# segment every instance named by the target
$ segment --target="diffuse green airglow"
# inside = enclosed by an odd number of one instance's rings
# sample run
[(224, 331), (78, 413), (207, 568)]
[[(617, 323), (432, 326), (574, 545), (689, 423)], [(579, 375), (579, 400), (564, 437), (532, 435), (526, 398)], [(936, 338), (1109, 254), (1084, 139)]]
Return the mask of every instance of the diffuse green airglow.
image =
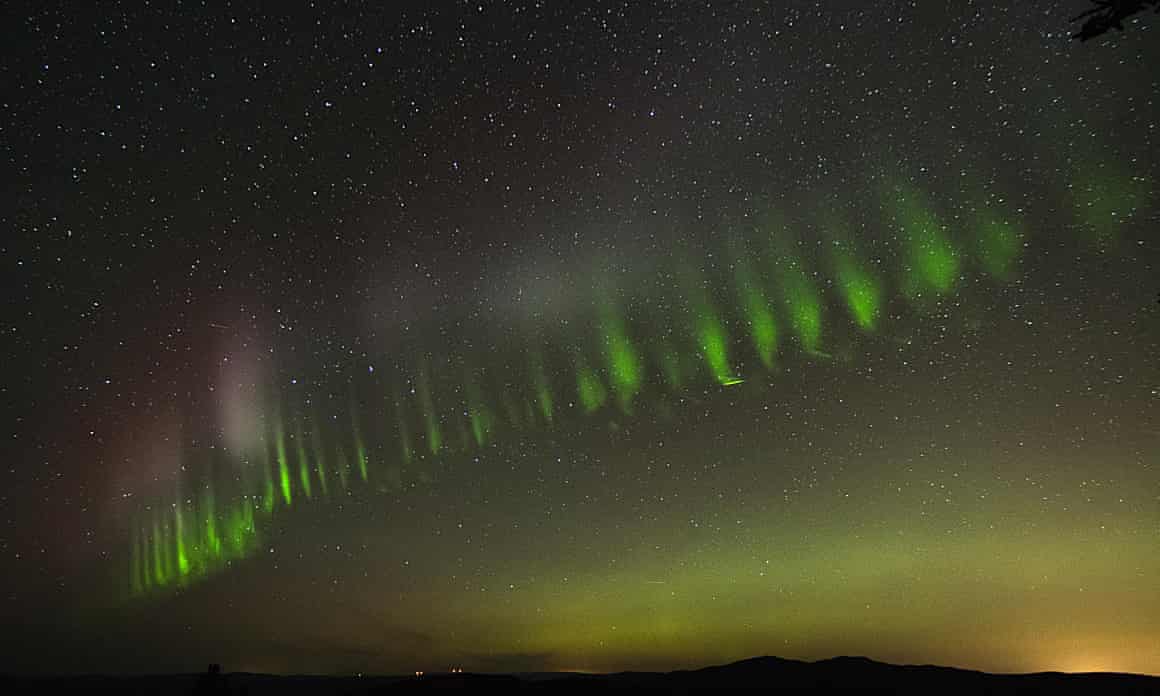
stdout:
[(189, 558), (186, 551), (184, 521), (181, 501), (174, 505), (174, 530), (176, 546), (177, 569), (179, 574), (182, 576), (188, 575), (190, 568)]
[(270, 457), (269, 448), (269, 443), (263, 440), (262, 445), (262, 459), (260, 464), (263, 476), (263, 486), (262, 505), (264, 510), (267, 514), (272, 512), (275, 500), (275, 485), (273, 475), (271, 468), (272, 463)]
[(355, 449), (357, 462), (361, 479), (365, 482), (368, 478), (368, 456), (360, 437), (356, 435)]
[(470, 370), (465, 370), (465, 389), (467, 396), (468, 417), (470, 422), (472, 439), (478, 447), (482, 447), (490, 441), (493, 425), (493, 419), (490, 411), (484, 402), (479, 384)]
[(396, 426), (399, 438), (401, 453), (403, 460), (406, 464), (410, 464), (414, 455), (414, 451), (409, 428), (406, 421), (403, 411), (396, 402)]
[[(135, 534), (131, 566), (130, 593), (136, 595), (181, 586), (221, 568), (229, 561), (245, 557), (254, 551), (259, 540), (255, 521), (256, 499), (243, 497), (232, 504), (224, 516), (219, 513), (217, 501), (211, 487), (207, 487), (196, 503), (178, 498), (171, 504), (172, 524), (168, 515), (156, 510), (148, 513), (149, 525), (142, 525)], [(219, 521), (224, 519), (224, 534), (220, 530)]]
[(771, 284), (776, 288), (780, 308), (790, 331), (803, 352), (815, 356), (829, 357), (822, 349), (823, 325), (823, 304), (815, 279), (816, 273), (809, 272), (798, 251), (800, 244), (796, 242), (794, 232), (783, 224), (779, 224), (775, 229), (771, 229), (766, 240), (768, 251), (766, 255)]
[(697, 311), (696, 324), (696, 333), (699, 347), (703, 354), (715, 380), (720, 384), (726, 384), (736, 379), (728, 360), (727, 339), (725, 332), (720, 320), (711, 306), (706, 304), (701, 306)]
[(688, 298), (688, 305), (692, 315), (692, 332), (695, 345), (701, 357), (705, 362), (714, 380), (719, 384), (724, 385), (738, 378), (730, 363), (728, 353), (729, 340), (722, 322), (705, 288), (701, 274), (691, 266), (685, 266), (682, 270), (683, 289)]
[(350, 407), (352, 431), (356, 461), (361, 479), (365, 483), (368, 479), (368, 456), (366, 447), (362, 437), (359, 421), (358, 411), (352, 403)]
[(226, 526), (227, 532), (226, 537), (229, 543), (226, 558), (239, 558), (249, 553), (258, 542), (257, 531), (255, 524), (255, 509), (250, 501), (243, 499), (240, 503), (233, 506), (227, 518)]
[(284, 503), (288, 505), (292, 503), (292, 498), (291, 481), (286, 451), (286, 443), (280, 420), (275, 427), (275, 442), (276, 460), (278, 468), (278, 477), (281, 495)]
[(300, 484), (304, 494), (308, 500), (312, 498), (312, 485), (308, 459), (304, 439), (302, 435), (301, 425), (299, 422), (296, 427), (293, 437), (295, 442), (295, 449), (298, 462)]
[(600, 409), (607, 400), (607, 391), (596, 372), (590, 368), (582, 357), (578, 357), (576, 363), (576, 372), (577, 390), (580, 402), (584, 412), (590, 414)]
[(216, 501), (212, 486), (207, 486), (201, 506), (201, 510), (204, 517), (204, 530), (205, 538), (204, 542), (210, 555), (216, 557), (222, 553), (222, 541), (219, 535), (217, 520)]
[(1119, 241), (1122, 225), (1132, 219), (1148, 201), (1153, 189), (1143, 177), (1138, 177), (1123, 169), (1104, 163), (1098, 163), (1078, 175), (1077, 180), (1071, 187), (1076, 214), (1083, 230), (1099, 251), (1108, 251)]
[(802, 349), (808, 354), (821, 354), (822, 320), (822, 303), (814, 283), (806, 273), (800, 259), (791, 258), (781, 265), (783, 301), (789, 317), (791, 327)]
[(471, 428), (472, 436), (477, 446), (482, 446), (488, 443), (491, 429), (490, 417), (485, 407), (480, 407), (469, 412), (471, 423)]
[(862, 331), (872, 331), (876, 329), (881, 303), (881, 291), (879, 282), (868, 269), (868, 264), (861, 263), (855, 254), (843, 246), (835, 246), (833, 254), (833, 260), (837, 283), (845, 305), (856, 324)]
[(975, 226), (975, 235), (976, 251), (980, 263), (988, 274), (998, 280), (1009, 280), (1013, 276), (1015, 264), (1022, 249), (1024, 235), (1018, 223), (1000, 217), (988, 211), (978, 217)]
[(550, 385), (546, 375), (542, 354), (538, 348), (533, 348), (530, 354), (530, 365), (536, 404), (542, 417), (550, 426), (553, 422), (554, 410), (554, 400)]
[(958, 254), (944, 232), (942, 225), (935, 214), (917, 192), (906, 187), (900, 186), (887, 197), (900, 231), (906, 263), (903, 289), (911, 299), (918, 299), (928, 292), (938, 296), (946, 295), (954, 286), (959, 274), (959, 259)]
[[(558, 395), (571, 389), (553, 392), (543, 354), (570, 356), (579, 411), (593, 415), (612, 401), (622, 414), (654, 407), (646, 401), (658, 379), (674, 394), (709, 375), (718, 385), (731, 386), (744, 382), (729, 359), (731, 350), (751, 360), (751, 349), (768, 370), (777, 364), (788, 333), (807, 354), (821, 355), (827, 338), (822, 288), (831, 288), (861, 332), (883, 330), (883, 273), (849, 240), (816, 249), (823, 257), (821, 269), (806, 266), (802, 244), (784, 244), (775, 259), (764, 252), (751, 257), (740, 245), (722, 285), (712, 289), (694, 265), (675, 266), (684, 300), (684, 314), (629, 319), (630, 296), (596, 291), (596, 346), (589, 335), (569, 335), (570, 347), (533, 340), (527, 343), (526, 363), (486, 379), (487, 391), (479, 371), (466, 370), (462, 387), (468, 409), (444, 425), (434, 402), (449, 400), (455, 375), (432, 374), (424, 364), (409, 395), (396, 401), (388, 428), (368, 427), (376, 459), (375, 477), (378, 484), (378, 453), (385, 453), (382, 480), (398, 489), (405, 475), (422, 482), (426, 472), (405, 470), (420, 449), (441, 456), (493, 444), (506, 419), (515, 427), (563, 424), (570, 412), (556, 409)], [(326, 497), (336, 479), (347, 494), (352, 450), (361, 480), (368, 481), (368, 448), (352, 401), (350, 431), (344, 431), (345, 419), (284, 422), (276, 415), (264, 429), (263, 454), (254, 456), (261, 475), (251, 469), (244, 476), (247, 496), (218, 498), (210, 485), (194, 500), (182, 500), (141, 513), (129, 553), (130, 592), (139, 594), (180, 584), (254, 552), (260, 540), (259, 528), (278, 508), (291, 506), (295, 476), (301, 487), (300, 498), (314, 498), (312, 464), (317, 467), (318, 489)], [(897, 221), (899, 251), (905, 262), (902, 287), (907, 296), (944, 296), (953, 290), (960, 274), (960, 256), (931, 208), (914, 192), (896, 189), (882, 199)], [(982, 269), (995, 278), (1010, 279), (1025, 241), (1020, 224), (1000, 210), (982, 209), (963, 229)], [(727, 316), (743, 320), (748, 335), (732, 344), (722, 310), (724, 298), (736, 303)], [(1094, 216), (1091, 224), (1106, 224), (1120, 204), (1102, 212), (1096, 202), (1080, 207)], [(646, 336), (633, 335), (662, 326), (664, 330)], [(681, 306), (665, 297), (659, 307)], [(674, 400), (657, 399), (658, 410)], [(441, 466), (442, 459), (419, 457)]]
[(633, 399), (641, 389), (642, 377), (642, 366), (640, 356), (629, 338), (625, 318), (612, 298), (604, 297), (600, 303), (599, 314), (599, 331), (605, 366), (617, 404), (623, 413), (630, 413)]
[(778, 345), (778, 327), (771, 305), (755, 275), (748, 259), (743, 256), (734, 262), (734, 279), (735, 287), (749, 331), (752, 344), (762, 364), (769, 370), (773, 367)]

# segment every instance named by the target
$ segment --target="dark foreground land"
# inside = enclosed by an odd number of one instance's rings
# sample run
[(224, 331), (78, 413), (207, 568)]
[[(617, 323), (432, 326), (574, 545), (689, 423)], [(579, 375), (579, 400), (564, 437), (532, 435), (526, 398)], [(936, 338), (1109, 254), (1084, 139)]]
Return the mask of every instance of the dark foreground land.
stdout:
[(1066, 674), (1050, 672), (1018, 675), (994, 674), (936, 666), (898, 666), (856, 657), (840, 657), (811, 663), (772, 657), (760, 657), (720, 666), (664, 673), (632, 672), (599, 675), (560, 673), (510, 674), (428, 674), (421, 677), (353, 677), (281, 676), (243, 673), (221, 674), (212, 670), (204, 674), (131, 677), (98, 676), (52, 678), (0, 677), (0, 693), (85, 694), (195, 694), (240, 696), (330, 694), (386, 694), (447, 689), (501, 694), (514, 691), (577, 692), (612, 689), (619, 690), (671, 692), (730, 689), (755, 689), (786, 692), (847, 690), (905, 694), (1134, 694), (1160, 695), (1160, 677), (1111, 673)]

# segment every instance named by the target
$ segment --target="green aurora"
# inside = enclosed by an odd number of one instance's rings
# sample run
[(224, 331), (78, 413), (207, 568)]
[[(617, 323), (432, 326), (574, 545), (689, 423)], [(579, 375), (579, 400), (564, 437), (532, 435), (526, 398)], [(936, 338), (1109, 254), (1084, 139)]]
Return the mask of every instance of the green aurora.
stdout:
[[(887, 299), (874, 262), (849, 241), (833, 241), (828, 264), (812, 269), (793, 250), (792, 238), (780, 230), (755, 229), (751, 238), (731, 241), (730, 290), (710, 288), (705, 274), (686, 259), (671, 271), (680, 278), (683, 297), (674, 304), (687, 309), (671, 318), (686, 327), (683, 342), (644, 334), (634, 315), (631, 293), (599, 290), (593, 298), (595, 335), (577, 338), (573, 346), (598, 346), (593, 351), (544, 344), (541, 338), (529, 339), (527, 370), (516, 370), (485, 385), (472, 370), (437, 370), (426, 360), (416, 366), (414, 377), (397, 376), (414, 384), (414, 395), (385, 392), (383, 402), (361, 404), (366, 412), (394, 413), (394, 424), (374, 432), (394, 437), (367, 444), (353, 399), (349, 408), (349, 429), (322, 434), (322, 422), (280, 418), (279, 413), (305, 412), (300, 404), (271, 403), (263, 453), (241, 465), (261, 471), (253, 490), (218, 491), (212, 482), (186, 483), (201, 494), (147, 506), (132, 542), (127, 585), (134, 596), (181, 586), (222, 570), (257, 548), (270, 518), (314, 497), (315, 489), (327, 498), (333, 477), (345, 494), (351, 477), (384, 491), (431, 478), (417, 467), (411, 423), (421, 424), (428, 458), (481, 448), (527, 427), (548, 428), (557, 423), (557, 393), (580, 407), (566, 410), (573, 420), (606, 417), (611, 403), (622, 417), (631, 417), (637, 408), (663, 408), (663, 396), (715, 384), (722, 387), (739, 385), (757, 373), (776, 374), (781, 347), (779, 326), (790, 328), (800, 357), (809, 360), (829, 360), (827, 307), (841, 307), (865, 340), (891, 329), (883, 315)], [(909, 187), (897, 187), (882, 196), (884, 217), (898, 222), (896, 293), (919, 312), (930, 305), (923, 296), (945, 298), (973, 274), (1010, 283), (1027, 240), (1021, 223), (990, 207), (977, 213), (969, 225), (950, 231), (922, 194)], [(549, 382), (548, 373), (574, 373), (572, 389)], [(710, 299), (715, 296), (735, 298), (727, 320)], [(435, 365), (470, 364), (472, 356), (445, 356)], [(549, 371), (547, 354), (567, 357), (568, 364)], [(448, 447), (445, 432), (462, 431), (460, 448)], [(333, 462), (327, 465), (322, 439), (335, 443)], [(744, 375), (733, 366), (733, 354), (743, 358), (749, 367)], [(486, 393), (503, 393), (501, 404), (487, 403)], [(369, 451), (397, 453), (372, 462)], [(458, 401), (460, 405), (439, 411), (435, 404)], [(695, 380), (689, 366), (703, 364)], [(751, 252), (772, 239), (765, 252)], [(226, 530), (219, 537), (219, 518)]]
[[(522, 361), (508, 362), (505, 371), (470, 369), (479, 359), (471, 355), (429, 355), (416, 362), (411, 373), (367, 380), (371, 384), (413, 384), (413, 391), (376, 387), (379, 399), (351, 400), (347, 419), (269, 419), (260, 454), (239, 464), (256, 485), (239, 488), (235, 481), (187, 481), (187, 495), (146, 506), (131, 536), (126, 587), (132, 602), (162, 596), (236, 567), (266, 544), (270, 529), (299, 506), (328, 505), (318, 501), (356, 493), (347, 481), (357, 480), (379, 494), (405, 495), (433, 486), (457, 466), (532, 433), (596, 427), (610, 434), (650, 411), (679, 419), (680, 408), (723, 389), (775, 389), (786, 365), (827, 365), (841, 343), (908, 342), (891, 334), (905, 310), (924, 317), (937, 302), (958, 303), (955, 291), (979, 283), (1008, 284), (1017, 281), (1021, 258), (1036, 243), (1020, 219), (998, 206), (978, 206), (957, 225), (939, 222), (946, 215), (913, 189), (898, 189), (883, 197), (883, 218), (899, 224), (887, 267), (846, 233), (833, 233), (819, 264), (810, 267), (789, 236), (761, 229), (727, 246), (725, 273), (709, 273), (686, 255), (675, 259), (664, 273), (681, 279), (679, 296), (648, 310), (628, 287), (594, 290), (587, 336), (525, 332)], [(911, 539), (892, 536), (907, 523), (853, 515), (853, 524), (864, 524), (863, 542), (852, 541), (845, 532), (789, 532), (778, 516), (751, 525), (772, 535), (766, 557), (748, 550), (711, 567), (659, 553), (605, 574), (568, 570), (568, 599), (549, 588), (525, 588), (521, 605), (542, 607), (535, 616), (515, 617), (522, 638), (507, 645), (485, 629), (513, 604), (487, 609), (471, 602), (451, 604), (463, 619), (456, 635), (516, 651), (528, 643), (577, 659), (557, 668), (618, 668), (603, 655), (616, 654), (638, 666), (679, 658), (691, 665), (761, 650), (761, 645), (784, 642), (787, 655), (819, 649), (810, 636), (830, 636), (843, 625), (852, 646), (876, 637), (889, 616), (915, 617), (890, 629), (914, 636), (972, 607), (931, 596), (931, 578), (907, 580), (920, 566), (946, 586), (1002, 595), (1006, 587), (1059, 574), (1058, 559), (1082, 547), (1092, 561), (1082, 566), (1089, 586), (1103, 581), (1097, 567), (1116, 564), (1091, 530), (1075, 529), (1073, 546), (1030, 529), (1040, 550), (1038, 558), (1023, 558), (1025, 547), (987, 527), (985, 517), (1015, 509), (1024, 493), (1013, 490), (1007, 498), (991, 499), (964, 519), (964, 534), (942, 565), (930, 565), (939, 541), (917, 558)], [(777, 608), (754, 618), (739, 635), (732, 623), (748, 604), (768, 601), (773, 584)], [(1007, 560), (1006, 571), (981, 580), (963, 574), (971, 558), (993, 560)], [(1038, 664), (1015, 632), (994, 639), (1013, 648), (1011, 668)], [(710, 637), (716, 651), (683, 654), (689, 631)], [(981, 631), (1015, 608), (997, 604), (974, 618)], [(926, 505), (921, 491), (907, 491), (890, 508), (909, 509)], [(1098, 666), (1115, 633), (1109, 625), (1106, 639), (1097, 638), (1088, 664)], [(282, 400), (270, 404), (268, 413), (305, 413), (305, 407)], [(865, 603), (856, 597), (881, 594), (886, 581), (897, 582), (885, 602)], [(530, 561), (534, 575), (559, 574), (560, 567)], [(942, 613), (916, 615), (912, 608), (926, 601), (942, 607)], [(834, 574), (822, 580), (806, 574), (824, 560)], [(728, 601), (707, 601), (724, 582), (731, 589)], [(1053, 584), (1045, 589), (1043, 608), (1065, 589)], [(358, 412), (387, 425), (363, 430)], [(1124, 539), (1147, 557), (1145, 539)], [(661, 537), (686, 538), (689, 530), (669, 529)], [(1143, 637), (1149, 628), (1138, 620), (1127, 627)], [(423, 449), (415, 450), (414, 424), (423, 436)], [(812, 534), (812, 543), (777, 541)], [(562, 623), (574, 628), (564, 636), (552, 628)], [(664, 317), (651, 312), (657, 306), (673, 307)], [(842, 643), (820, 647), (841, 653)], [(549, 378), (571, 374), (571, 383)], [(905, 639), (893, 649), (904, 655)]]

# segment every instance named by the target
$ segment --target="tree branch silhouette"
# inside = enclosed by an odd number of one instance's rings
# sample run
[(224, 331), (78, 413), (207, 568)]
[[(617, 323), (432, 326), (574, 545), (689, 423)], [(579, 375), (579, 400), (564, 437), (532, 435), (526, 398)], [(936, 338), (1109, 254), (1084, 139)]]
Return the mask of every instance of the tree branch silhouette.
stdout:
[(1102, 35), (1112, 29), (1123, 31), (1123, 20), (1151, 8), (1160, 13), (1160, 0), (1091, 0), (1093, 6), (1070, 20), (1072, 23), (1085, 20), (1080, 29), (1070, 37), (1084, 42)]

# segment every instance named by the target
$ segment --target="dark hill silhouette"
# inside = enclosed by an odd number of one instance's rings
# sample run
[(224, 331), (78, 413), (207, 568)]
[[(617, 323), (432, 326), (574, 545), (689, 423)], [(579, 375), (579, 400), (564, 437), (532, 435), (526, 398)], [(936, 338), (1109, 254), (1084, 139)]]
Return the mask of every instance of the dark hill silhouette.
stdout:
[(809, 691), (854, 691), (879, 693), (956, 695), (961, 694), (1160, 694), (1160, 677), (1113, 673), (1068, 674), (1053, 672), (1025, 674), (998, 674), (936, 666), (901, 666), (878, 662), (866, 658), (845, 656), (810, 662), (771, 657), (758, 657), (703, 669), (668, 672), (627, 672), (597, 675), (561, 673), (508, 674), (431, 674), (420, 677), (354, 677), (282, 676), (240, 673), (227, 674), (211, 670), (205, 674), (135, 677), (73, 677), (51, 678), (0, 677), (0, 691), (7, 694), (38, 693), (97, 694), (214, 694), (240, 696), (330, 694), (385, 694), (447, 689), (492, 693), (527, 691), (576, 693), (598, 690), (665, 691), (752, 689), (794, 692)]

